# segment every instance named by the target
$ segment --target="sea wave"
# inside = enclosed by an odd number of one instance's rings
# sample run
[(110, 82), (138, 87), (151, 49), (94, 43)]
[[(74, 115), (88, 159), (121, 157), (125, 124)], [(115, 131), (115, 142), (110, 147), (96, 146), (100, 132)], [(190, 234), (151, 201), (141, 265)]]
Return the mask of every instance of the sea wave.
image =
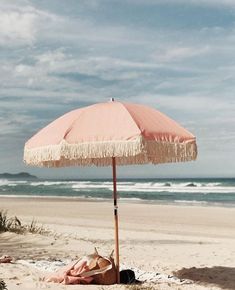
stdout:
[(0, 186), (14, 186), (20, 184), (27, 184), (28, 182), (24, 180), (12, 180), (4, 179), (0, 179)]
[(29, 185), (34, 186), (48, 186), (63, 185), (70, 185), (76, 183), (76, 181), (38, 181), (36, 182), (30, 182)]
[[(235, 179), (224, 180), (220, 179), (180, 179), (182, 180), (172, 179), (152, 180), (148, 179), (144, 180), (133, 179), (131, 180), (119, 180), (117, 183), (117, 188), (120, 201), (147, 202), (177, 204), (189, 204), (208, 205), (213, 204), (228, 205), (235, 206)], [(0, 196), (23, 197), (58, 198), (76, 200), (82, 199), (93, 200), (112, 200), (113, 185), (112, 180), (39, 180), (22, 180), (0, 179)]]
[(154, 183), (150, 185), (151, 184), (141, 184), (137, 183), (128, 185), (122, 185), (121, 183), (117, 185), (119, 191), (124, 192), (160, 192), (181, 193), (205, 193), (203, 194), (212, 193), (235, 193), (235, 187), (233, 186), (220, 186), (212, 184), (213, 183), (207, 184), (202, 184), (198, 185), (198, 184), (191, 185), (191, 183), (183, 183), (177, 184), (172, 182), (170, 186), (165, 186), (164, 184)]
[[(224, 183), (220, 182), (203, 182), (189, 181), (185, 182), (167, 181), (153, 181), (143, 182), (133, 181), (119, 181), (117, 184), (118, 191), (122, 192), (151, 193), (168, 193), (200, 193), (204, 194), (213, 193), (235, 193), (235, 182), (233, 187), (228, 185)], [(17, 190), (17, 186), (24, 186), (28, 188), (32, 187), (41, 191), (45, 189), (52, 190), (67, 189), (75, 192), (84, 191), (89, 192), (102, 190), (103, 191), (109, 192), (113, 190), (113, 185), (112, 181), (66, 181), (42, 180), (36, 181), (16, 180), (0, 179), (0, 186), (2, 189), (6, 187), (15, 187)]]
[(202, 204), (206, 205), (211, 203), (212, 202), (205, 201), (191, 200), (176, 200), (173, 202), (183, 204)]
[(72, 188), (75, 189), (95, 189), (93, 188), (102, 189), (107, 189), (112, 190), (113, 186), (110, 182), (110, 185), (104, 184), (78, 184), (72, 185)]
[(52, 199), (71, 200), (93, 200), (108, 201), (112, 200), (112, 195), (110, 198), (100, 197), (89, 196), (83, 195), (75, 196), (59, 195), (61, 196), (55, 195), (27, 195), (23, 194), (19, 195), (15, 194), (0, 194), (0, 197), (9, 198), (15, 198), (34, 199), (38, 199), (36, 198), (43, 199)]

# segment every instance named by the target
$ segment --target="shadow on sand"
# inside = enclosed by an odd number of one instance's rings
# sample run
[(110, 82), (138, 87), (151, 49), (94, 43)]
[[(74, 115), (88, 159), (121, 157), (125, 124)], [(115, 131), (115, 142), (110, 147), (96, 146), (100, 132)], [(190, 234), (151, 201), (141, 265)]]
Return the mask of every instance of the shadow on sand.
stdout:
[(224, 289), (235, 290), (235, 268), (229, 267), (217, 266), (213, 266), (215, 267), (207, 268), (209, 267), (199, 268), (194, 267), (190, 268), (183, 268), (180, 270), (173, 273), (175, 276), (181, 279), (189, 279), (193, 281), (198, 283), (203, 284), (220, 287), (222, 289)]
[(53, 256), (53, 249), (50, 243), (51, 242), (46, 243), (42, 243), (43, 238), (45, 241), (45, 237), (39, 237), (42, 239), (38, 241), (38, 237), (33, 235), (20, 235), (13, 233), (5, 232), (7, 233), (0, 233), (0, 257), (3, 255), (9, 255), (13, 257), (13, 258), (22, 259), (37, 259), (37, 260), (45, 258), (46, 254), (48, 257)]

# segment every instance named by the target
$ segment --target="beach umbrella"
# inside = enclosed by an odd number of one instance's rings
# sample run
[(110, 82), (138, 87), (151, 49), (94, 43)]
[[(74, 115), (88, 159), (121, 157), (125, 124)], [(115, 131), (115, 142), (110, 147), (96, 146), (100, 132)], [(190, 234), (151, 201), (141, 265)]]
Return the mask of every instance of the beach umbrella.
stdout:
[(162, 113), (150, 107), (138, 104), (119, 102), (112, 100), (109, 102), (96, 104), (74, 110), (60, 117), (41, 130), (26, 142), (24, 150), (24, 160), (27, 164), (35, 166), (53, 167), (76, 166), (88, 166), (92, 165), (101, 166), (112, 166), (113, 176), (113, 190), (115, 233), (115, 251), (117, 274), (117, 282), (119, 282), (119, 248), (118, 225), (117, 189), (116, 182), (116, 165), (146, 164), (149, 163), (156, 164), (174, 162), (181, 162), (195, 160), (197, 155), (197, 147), (195, 137), (189, 132), (174, 121)]

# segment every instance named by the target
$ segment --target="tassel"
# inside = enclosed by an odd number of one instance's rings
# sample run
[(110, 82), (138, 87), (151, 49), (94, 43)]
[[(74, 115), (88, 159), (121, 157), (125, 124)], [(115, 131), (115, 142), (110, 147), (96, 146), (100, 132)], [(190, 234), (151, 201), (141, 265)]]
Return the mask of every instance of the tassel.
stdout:
[(77, 166), (89, 166), (93, 165), (98, 166), (108, 166), (112, 164), (112, 157), (115, 157), (117, 165), (143, 164), (150, 163), (155, 164), (173, 162), (181, 162), (195, 160), (197, 156), (197, 147), (195, 139), (187, 141), (181, 142), (153, 141), (146, 140), (141, 136), (134, 140), (126, 141), (112, 141), (96, 142), (73, 144), (69, 144), (63, 139), (60, 144), (35, 148), (29, 148), (25, 147), (24, 154), (24, 159), (25, 163), (30, 165), (51, 167)]

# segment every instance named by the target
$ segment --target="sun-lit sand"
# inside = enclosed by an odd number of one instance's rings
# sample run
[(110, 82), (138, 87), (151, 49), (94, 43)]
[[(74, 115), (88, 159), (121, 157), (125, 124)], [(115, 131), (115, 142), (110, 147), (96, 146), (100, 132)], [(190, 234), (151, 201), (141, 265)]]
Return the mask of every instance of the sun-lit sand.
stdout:
[[(156, 289), (173, 289), (177, 290), (204, 289), (235, 289), (235, 208), (183, 206), (144, 204), (133, 202), (121, 202), (119, 206), (120, 222), (120, 249), (121, 263), (143, 270), (166, 274), (173, 274), (180, 278), (192, 280), (192, 284), (182, 285), (167, 283), (160, 283), (155, 286)], [(15, 215), (25, 222), (29, 222), (34, 218), (46, 228), (50, 229), (52, 233), (45, 236), (28, 234), (24, 235), (18, 235), (11, 233), (0, 233), (0, 255), (7, 254), (18, 260), (48, 260), (52, 261), (57, 259), (70, 260), (93, 252), (94, 247), (98, 248), (101, 254), (108, 255), (114, 247), (113, 211), (112, 202), (86, 201), (81, 201), (65, 199), (5, 198), (0, 197), (0, 209), (7, 209), (10, 216)], [(9, 290), (20, 289), (39, 289), (44, 288), (57, 289), (107, 289), (101, 286), (66, 286), (42, 282), (44, 272), (29, 266), (18, 263), (12, 264), (0, 264), (0, 278), (4, 279), (8, 286)], [(115, 286), (107, 286), (108, 289), (125, 288), (124, 286)]]

